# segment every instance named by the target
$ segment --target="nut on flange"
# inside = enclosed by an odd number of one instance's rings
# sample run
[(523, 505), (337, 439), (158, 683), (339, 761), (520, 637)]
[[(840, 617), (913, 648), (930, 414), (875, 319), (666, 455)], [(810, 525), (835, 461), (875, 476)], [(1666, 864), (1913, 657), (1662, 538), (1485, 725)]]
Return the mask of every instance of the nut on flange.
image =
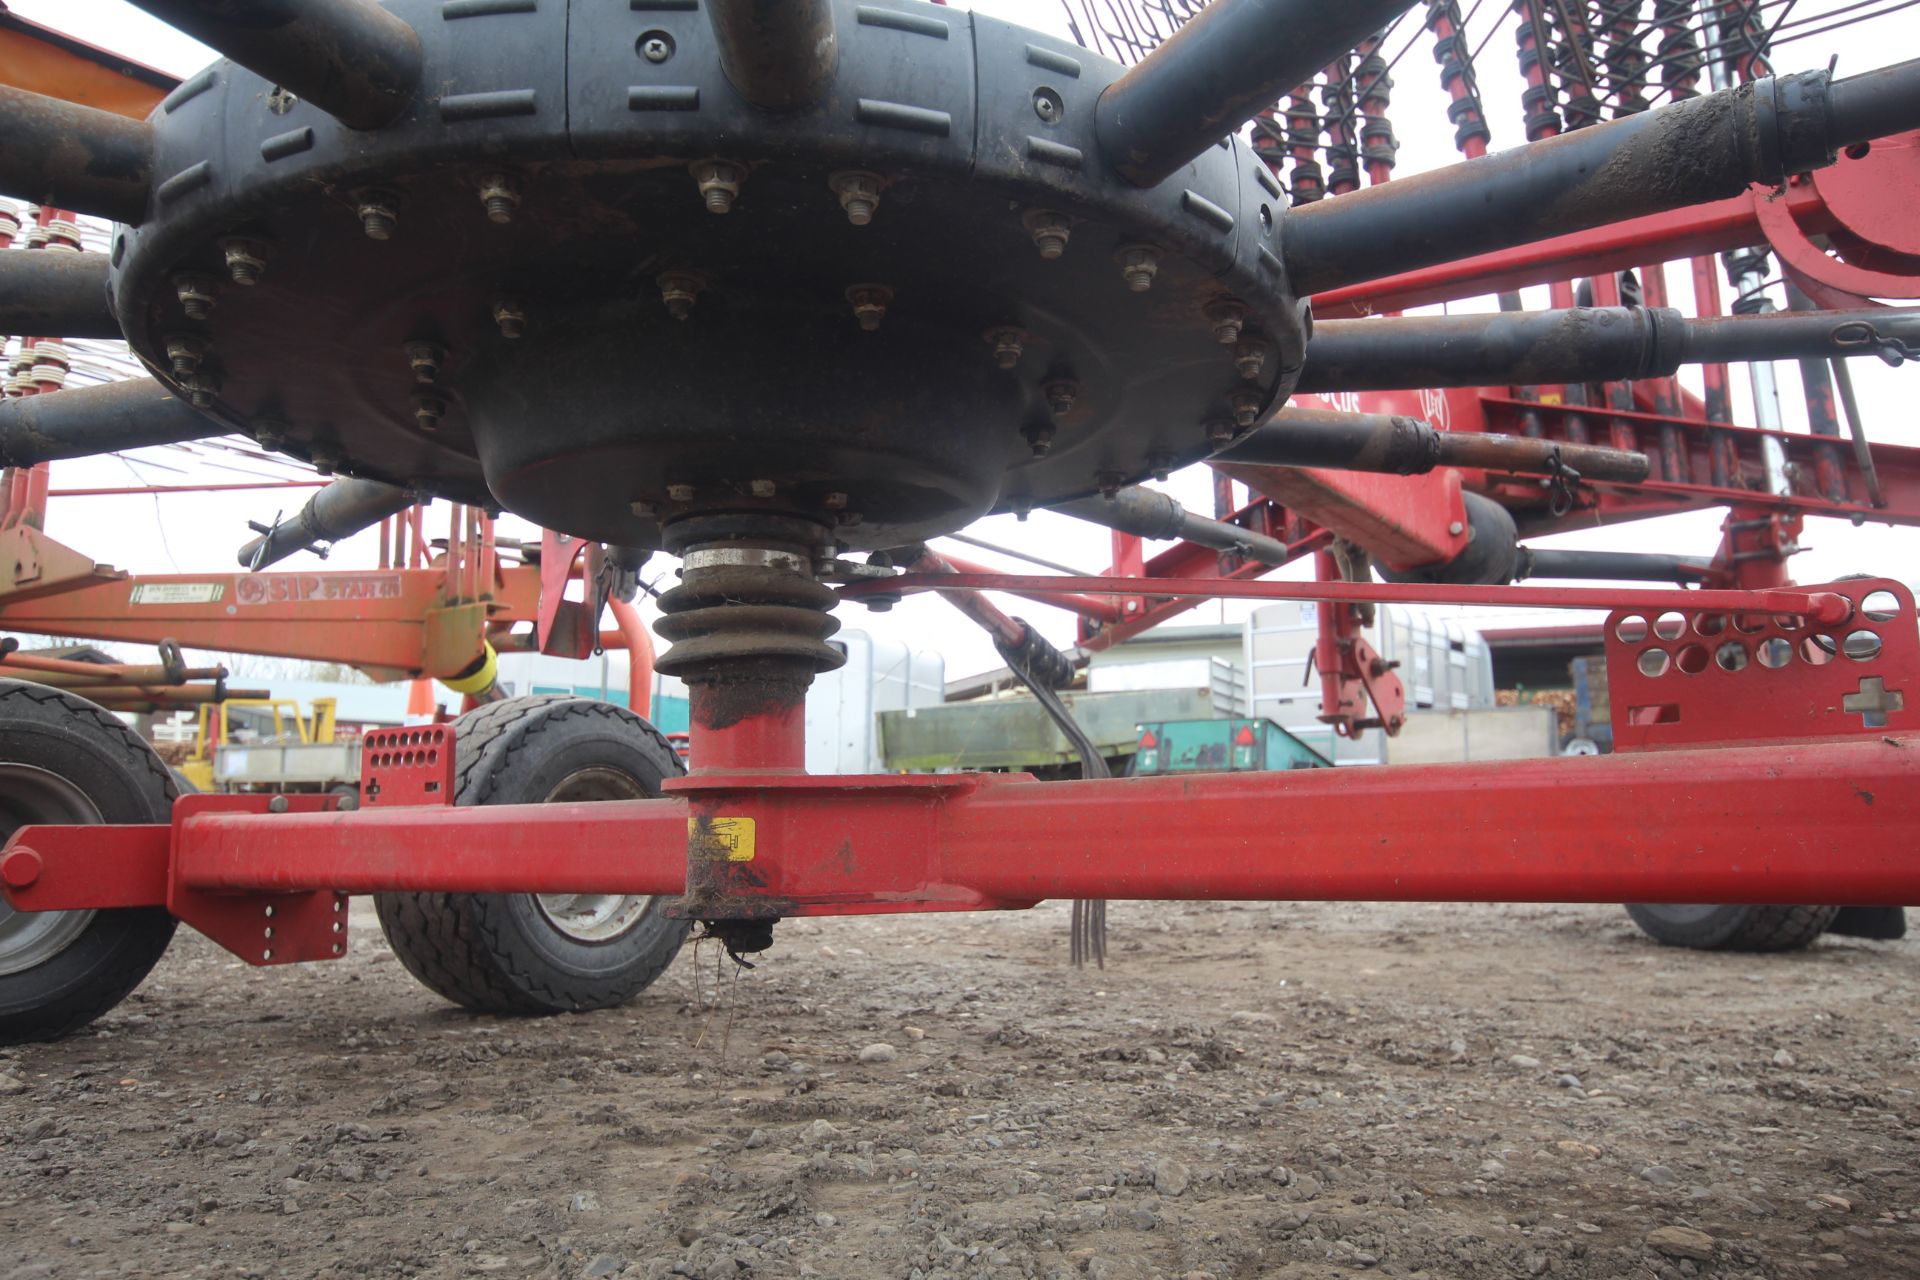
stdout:
[(448, 354), (446, 347), (430, 341), (414, 341), (404, 344), (404, 351), (416, 383), (429, 384), (437, 381)]
[(257, 283), (260, 275), (274, 251), (273, 243), (259, 237), (238, 235), (224, 238), (218, 243), (230, 278), (235, 285), (251, 286)]
[(209, 340), (202, 335), (188, 334), (171, 334), (165, 338), (165, 349), (174, 377), (183, 381), (191, 378), (196, 372), (210, 348)]
[(1241, 377), (1250, 380), (1259, 378), (1264, 367), (1271, 345), (1261, 338), (1244, 338), (1235, 345), (1234, 354), (1235, 367)]
[(1122, 278), (1130, 291), (1138, 293), (1149, 291), (1159, 267), (1159, 250), (1152, 245), (1132, 244), (1121, 247), (1114, 256), (1121, 269)]
[(1042, 258), (1048, 260), (1058, 259), (1063, 255), (1071, 234), (1072, 220), (1068, 215), (1051, 210), (1033, 209), (1022, 214), (1022, 222), (1030, 234)]
[(182, 272), (175, 276), (173, 282), (176, 295), (188, 320), (207, 321), (216, 302), (216, 285), (212, 275), (196, 272)]
[(438, 395), (428, 392), (415, 392), (413, 396), (413, 407), (416, 423), (423, 432), (431, 433), (437, 430), (446, 411), (447, 405), (445, 399)]
[(1001, 370), (1011, 370), (1017, 366), (1024, 352), (1024, 346), (1028, 336), (1022, 329), (1004, 326), (988, 330), (983, 339), (992, 347), (995, 363)]
[(699, 293), (705, 286), (705, 280), (696, 273), (685, 271), (669, 271), (661, 274), (656, 278), (666, 309), (673, 318), (683, 321), (688, 318)]
[(1250, 391), (1237, 391), (1227, 398), (1236, 425), (1243, 428), (1252, 426), (1257, 418), (1263, 397), (1258, 393)]
[(1050, 412), (1055, 418), (1064, 416), (1072, 411), (1076, 404), (1081, 390), (1080, 384), (1072, 379), (1060, 378), (1051, 380), (1043, 385), (1042, 392)]
[(692, 162), (690, 171), (709, 211), (716, 214), (728, 213), (747, 175), (746, 165), (717, 158)]
[(1239, 341), (1247, 312), (1246, 303), (1234, 298), (1221, 298), (1207, 305), (1203, 313), (1212, 326), (1213, 336), (1221, 345), (1231, 345)]
[(850, 223), (856, 226), (864, 226), (870, 223), (878, 205), (884, 181), (877, 173), (860, 170), (844, 170), (829, 175), (829, 186), (837, 195)]
[(527, 318), (525, 310), (516, 299), (495, 299), (490, 312), (503, 337), (513, 340), (524, 335)]
[(479, 183), (479, 195), (488, 220), (497, 225), (509, 225), (521, 200), (521, 186), (513, 175), (503, 172), (492, 172), (483, 176)]
[(387, 188), (371, 187), (357, 190), (351, 194), (358, 215), (367, 238), (382, 241), (390, 239), (396, 230), (400, 200), (397, 193)]
[(865, 331), (874, 331), (879, 328), (893, 297), (893, 290), (888, 286), (876, 284), (862, 284), (848, 287), (846, 294), (860, 328)]

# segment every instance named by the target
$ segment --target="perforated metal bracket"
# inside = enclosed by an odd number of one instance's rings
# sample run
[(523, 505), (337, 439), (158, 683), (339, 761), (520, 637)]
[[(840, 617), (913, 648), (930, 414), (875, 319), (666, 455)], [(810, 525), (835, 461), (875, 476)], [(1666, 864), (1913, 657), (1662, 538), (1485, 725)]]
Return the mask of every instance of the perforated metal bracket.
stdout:
[[(261, 966), (341, 958), (348, 947), (347, 894), (328, 890), (280, 892), (254, 890), (229, 893), (201, 888), (185, 881), (178, 858), (168, 864), (165, 906), (175, 916), (249, 964)], [(343, 808), (344, 797), (333, 795), (184, 795), (175, 802), (173, 820), (178, 846), (180, 829), (197, 817), (225, 814), (269, 814), (323, 812)]]
[(440, 805), (453, 803), (456, 733), (450, 724), (371, 730), (362, 739), (362, 803), (368, 806)]
[(1652, 614), (1639, 610), (1615, 610), (1606, 623), (1607, 676), (1616, 751), (1630, 751), (1713, 744), (1915, 732), (1920, 729), (1920, 639), (1913, 593), (1897, 580), (1861, 577), (1811, 589), (1845, 596), (1853, 608), (1845, 621), (1828, 626), (1790, 615), (1689, 611)]

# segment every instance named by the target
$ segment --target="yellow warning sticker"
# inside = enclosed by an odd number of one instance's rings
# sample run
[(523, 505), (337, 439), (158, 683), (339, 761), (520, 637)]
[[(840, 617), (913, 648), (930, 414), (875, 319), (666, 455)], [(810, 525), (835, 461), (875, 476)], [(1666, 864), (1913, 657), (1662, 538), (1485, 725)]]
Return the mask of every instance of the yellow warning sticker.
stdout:
[(715, 861), (752, 861), (755, 855), (755, 820), (749, 817), (719, 817), (692, 817), (688, 819), (689, 852), (692, 857)]

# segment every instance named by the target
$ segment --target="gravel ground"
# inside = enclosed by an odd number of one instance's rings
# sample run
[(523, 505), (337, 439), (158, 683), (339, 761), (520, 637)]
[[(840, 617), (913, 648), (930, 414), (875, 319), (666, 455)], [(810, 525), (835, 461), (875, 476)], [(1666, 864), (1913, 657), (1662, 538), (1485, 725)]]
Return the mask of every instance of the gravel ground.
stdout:
[(410, 981), (357, 903), (350, 957), (335, 964), (252, 971), (185, 931), (143, 990), (79, 1039), (0, 1052), (0, 1276), (600, 1276), (1591, 1277), (1920, 1276), (1919, 946), (1828, 939), (1807, 954), (1760, 958), (1670, 952), (1642, 939), (1616, 907), (1115, 904), (1110, 968), (1076, 973), (1065, 965), (1065, 907), (1020, 914), (788, 922), (758, 970), (734, 971), (709, 943), (626, 1010), (537, 1022), (475, 1017), (450, 1008)]

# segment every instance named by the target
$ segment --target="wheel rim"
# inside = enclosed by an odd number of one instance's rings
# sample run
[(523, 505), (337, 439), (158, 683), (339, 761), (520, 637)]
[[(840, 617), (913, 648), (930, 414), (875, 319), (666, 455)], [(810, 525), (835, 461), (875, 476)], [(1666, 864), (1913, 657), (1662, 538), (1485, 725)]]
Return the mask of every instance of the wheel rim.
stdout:
[[(99, 824), (103, 820), (97, 808), (85, 794), (65, 779), (45, 770), (23, 764), (0, 762), (0, 844), (20, 827), (36, 824)], [(0, 977), (21, 973), (48, 962), (74, 943), (86, 930), (96, 914), (91, 910), (21, 913), (0, 897)]]
[(1685, 925), (1701, 923), (1723, 908), (1719, 905), (1695, 904), (1642, 904), (1641, 909), (1649, 913), (1662, 922), (1675, 925)]
[[(583, 893), (533, 895), (534, 902), (550, 927), (573, 941), (590, 944), (612, 941), (637, 925), (654, 900), (652, 896)], [(576, 771), (560, 781), (543, 800), (547, 803), (583, 803), (650, 798), (650, 792), (629, 774), (611, 768), (594, 767)]]

